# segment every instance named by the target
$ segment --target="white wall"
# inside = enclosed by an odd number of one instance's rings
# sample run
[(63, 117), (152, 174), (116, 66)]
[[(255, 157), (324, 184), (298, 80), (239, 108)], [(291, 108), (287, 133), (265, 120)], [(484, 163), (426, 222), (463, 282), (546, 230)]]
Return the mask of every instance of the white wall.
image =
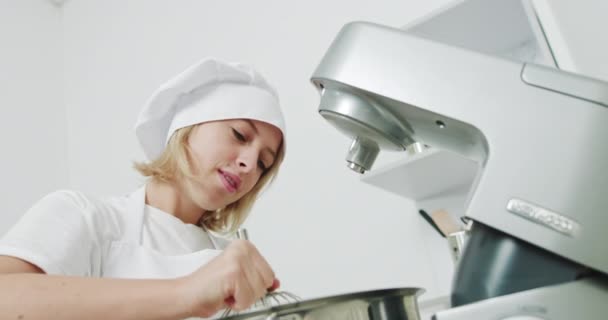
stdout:
[(46, 1), (36, 0), (0, 0), (0, 144), (1, 148), (0, 167), (0, 235), (4, 234), (33, 203), (45, 194), (56, 189), (67, 187), (67, 165), (65, 108), (62, 103), (61, 11)]
[(534, 0), (540, 17), (561, 69), (587, 75), (601, 80), (608, 81), (608, 44), (605, 34), (608, 29), (608, 24), (605, 19), (608, 11), (608, 1), (586, 0), (573, 1), (567, 0)]
[[(140, 180), (130, 166), (130, 161), (144, 159), (133, 135), (132, 127), (141, 105), (158, 85), (200, 58), (208, 55), (255, 64), (278, 89), (286, 115), (288, 131), (288, 155), (279, 179), (258, 204), (247, 224), (252, 238), (271, 262), (285, 288), (306, 298), (337, 293), (386, 287), (419, 286), (427, 288), (429, 297), (440, 294), (429, 264), (428, 250), (419, 232), (420, 220), (411, 202), (383, 192), (362, 183), (346, 168), (344, 159), (349, 142), (317, 115), (318, 95), (308, 79), (333, 38), (344, 23), (354, 20), (367, 20), (398, 27), (448, 1), (444, 0), (426, 1), (214, 1), (68, 1), (64, 8), (64, 17), (70, 182), (73, 188), (95, 193), (112, 194), (127, 192), (135, 188)], [(441, 246), (442, 253), (449, 254), (446, 248)]]

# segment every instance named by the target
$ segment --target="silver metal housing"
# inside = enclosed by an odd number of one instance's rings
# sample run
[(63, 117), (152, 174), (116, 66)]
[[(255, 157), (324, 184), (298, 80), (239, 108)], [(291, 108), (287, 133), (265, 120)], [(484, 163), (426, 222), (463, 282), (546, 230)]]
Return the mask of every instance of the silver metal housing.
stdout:
[[(608, 85), (600, 81), (546, 67), (499, 58), (415, 37), (401, 30), (368, 23), (359, 22), (346, 25), (337, 36), (313, 74), (312, 81), (321, 91), (322, 109), (341, 104), (334, 95), (332, 104), (323, 102), (323, 97), (329, 92), (348, 92), (345, 99), (355, 96), (366, 101), (356, 101), (359, 106), (372, 105), (374, 113), (355, 115), (355, 109), (341, 109), (341, 118), (356, 118), (357, 126), (364, 128), (368, 125), (385, 133), (345, 130), (345, 124), (329, 120), (339, 129), (360, 138), (375, 141), (380, 148), (398, 145), (384, 141), (391, 135), (377, 124), (387, 121), (391, 128), (400, 126), (395, 121), (400, 122), (408, 141), (417, 141), (436, 148), (449, 150), (479, 162), (482, 166), (467, 204), (467, 215), (471, 218), (564, 257), (608, 274), (608, 243), (605, 232), (608, 221), (608, 214), (604, 214), (608, 207), (608, 172), (605, 168), (608, 158)], [(577, 231), (570, 234), (556, 231), (555, 222), (538, 216), (535, 212), (550, 212), (550, 216), (577, 223)], [(513, 213), (506, 208), (513, 198), (527, 203), (538, 211)]]
[(321, 98), (319, 113), (337, 129), (354, 139), (346, 158), (349, 168), (358, 173), (363, 173), (371, 168), (380, 148), (394, 150), (405, 150), (406, 146), (413, 142), (410, 137), (411, 133), (404, 119), (398, 119), (388, 111), (380, 106), (368, 97), (361, 93), (357, 94), (351, 93), (347, 89), (338, 86), (321, 90)]

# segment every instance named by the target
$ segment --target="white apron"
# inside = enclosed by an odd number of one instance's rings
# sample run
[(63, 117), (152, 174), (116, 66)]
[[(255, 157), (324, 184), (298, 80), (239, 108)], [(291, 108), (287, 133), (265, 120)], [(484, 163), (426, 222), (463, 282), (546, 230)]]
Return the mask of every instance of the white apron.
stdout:
[(219, 240), (209, 233), (208, 234), (215, 249), (206, 249), (188, 254), (170, 256), (142, 246), (142, 233), (144, 222), (145, 190), (144, 186), (129, 196), (126, 221), (125, 232), (122, 239), (111, 242), (105, 252), (101, 265), (101, 276), (113, 278), (150, 279), (163, 279), (179, 277), (189, 274), (201, 267), (219, 254), (223, 248)]

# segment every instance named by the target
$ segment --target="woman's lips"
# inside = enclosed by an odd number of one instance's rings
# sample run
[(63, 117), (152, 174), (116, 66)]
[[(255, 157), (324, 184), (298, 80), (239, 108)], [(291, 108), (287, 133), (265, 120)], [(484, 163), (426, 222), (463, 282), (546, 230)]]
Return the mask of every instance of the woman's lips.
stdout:
[(221, 170), (218, 170), (220, 177), (221, 180), (225, 187), (228, 192), (233, 193), (237, 191), (241, 182), (240, 183), (240, 178), (237, 176)]

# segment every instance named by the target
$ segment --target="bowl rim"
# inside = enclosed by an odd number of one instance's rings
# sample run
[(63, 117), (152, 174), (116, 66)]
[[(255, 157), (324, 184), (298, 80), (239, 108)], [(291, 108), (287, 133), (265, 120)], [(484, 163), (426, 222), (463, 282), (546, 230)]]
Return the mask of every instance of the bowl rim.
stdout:
[(424, 293), (427, 290), (417, 287), (403, 287), (399, 288), (392, 288), (371, 290), (348, 293), (325, 296), (311, 299), (272, 306), (241, 313), (224, 318), (226, 320), (231, 320), (246, 319), (274, 314), (278, 316), (288, 313), (299, 312), (306, 310), (322, 307), (327, 305), (350, 301), (351, 300), (364, 300), (370, 302), (377, 300), (382, 300), (388, 297), (393, 297), (398, 296), (416, 298)]

